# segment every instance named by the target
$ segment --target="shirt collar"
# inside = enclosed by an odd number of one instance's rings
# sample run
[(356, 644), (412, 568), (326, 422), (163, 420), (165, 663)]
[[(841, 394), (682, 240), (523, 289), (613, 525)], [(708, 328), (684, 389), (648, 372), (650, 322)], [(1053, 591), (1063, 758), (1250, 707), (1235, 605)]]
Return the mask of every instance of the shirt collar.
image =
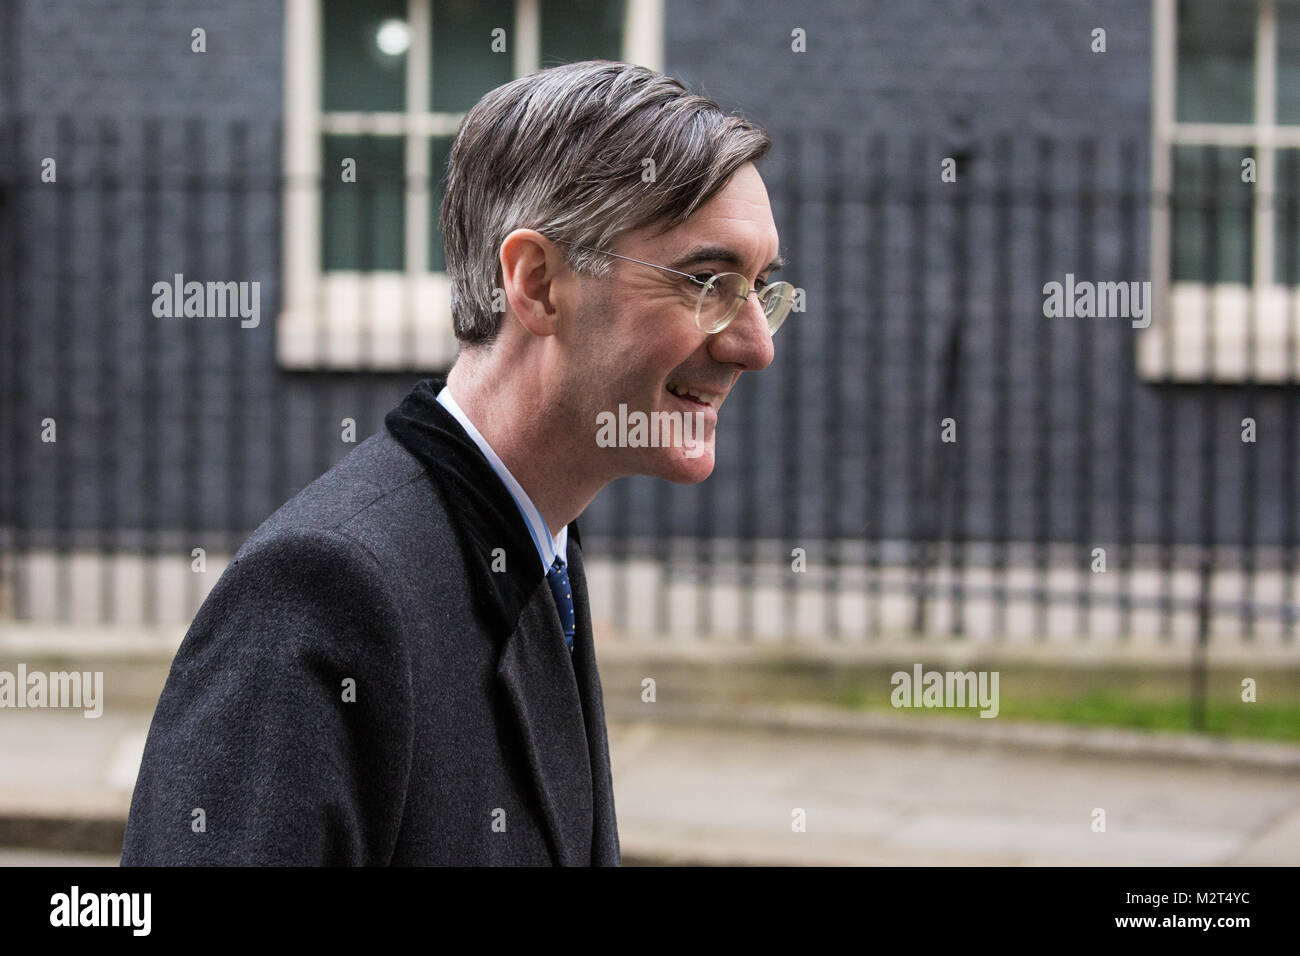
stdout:
[(549, 572), (557, 557), (566, 564), (568, 525), (562, 527), (557, 535), (552, 536), (546, 523), (539, 510), (453, 397), (445, 385), (437, 396), (437, 400), (458, 422), (482, 452), (495, 472), (509, 491), (519, 510), (540, 557), (545, 572)]

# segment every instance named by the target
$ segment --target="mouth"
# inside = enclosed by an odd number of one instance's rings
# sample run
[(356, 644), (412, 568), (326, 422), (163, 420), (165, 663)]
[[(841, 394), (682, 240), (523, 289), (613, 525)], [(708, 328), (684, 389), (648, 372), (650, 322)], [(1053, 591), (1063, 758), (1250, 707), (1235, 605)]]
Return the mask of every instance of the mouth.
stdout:
[(665, 387), (668, 392), (688, 403), (698, 406), (716, 409), (725, 398), (725, 393), (715, 393), (707, 392), (681, 385), (677, 383), (669, 382)]

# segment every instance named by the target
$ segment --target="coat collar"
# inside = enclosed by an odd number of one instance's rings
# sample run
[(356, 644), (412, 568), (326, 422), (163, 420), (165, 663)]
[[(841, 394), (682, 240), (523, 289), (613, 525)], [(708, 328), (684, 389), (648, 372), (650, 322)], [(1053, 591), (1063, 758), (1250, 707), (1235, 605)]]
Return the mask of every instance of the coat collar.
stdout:
[[(603, 709), (592, 644), (592, 633), (576, 522), (570, 524), (567, 555), (576, 611), (574, 650), (570, 660), (558, 612), (528, 531), (511, 496), (475, 443), (435, 397), (445, 382), (431, 378), (423, 381), (384, 419), (389, 432), (422, 463), (441, 490), (461, 542), (462, 554), (479, 610), (495, 634), (500, 650), (496, 675), (515, 714), (553, 854), (561, 865), (590, 865), (594, 829), (608, 840), (613, 821)], [(593, 799), (593, 754), (595, 758), (599, 801)], [(499, 549), (504, 549), (505, 569), (501, 570)]]

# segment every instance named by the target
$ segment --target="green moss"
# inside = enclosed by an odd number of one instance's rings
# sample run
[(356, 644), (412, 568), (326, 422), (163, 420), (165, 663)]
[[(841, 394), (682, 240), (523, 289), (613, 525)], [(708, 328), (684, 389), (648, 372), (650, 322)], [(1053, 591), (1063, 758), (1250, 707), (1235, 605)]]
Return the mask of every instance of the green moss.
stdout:
[[(1011, 720), (1132, 728), (1155, 731), (1190, 732), (1194, 727), (1187, 670), (1123, 668), (1052, 668), (1041, 666), (970, 664), (959, 669), (999, 671), (999, 717)], [(1205, 732), (1212, 735), (1300, 742), (1300, 671), (1245, 667), (1209, 673), (1206, 683)], [(769, 674), (773, 696), (792, 702), (822, 704), (856, 710), (892, 711), (890, 675), (897, 670), (911, 670), (911, 662), (901, 666), (845, 669), (816, 681), (787, 673), (784, 682)], [(977, 708), (910, 708), (907, 713), (979, 720)], [(1258, 700), (1250, 704), (1241, 700), (1240, 682), (1243, 676), (1253, 676), (1258, 682)], [(946, 670), (943, 665), (925, 664), (924, 669)]]

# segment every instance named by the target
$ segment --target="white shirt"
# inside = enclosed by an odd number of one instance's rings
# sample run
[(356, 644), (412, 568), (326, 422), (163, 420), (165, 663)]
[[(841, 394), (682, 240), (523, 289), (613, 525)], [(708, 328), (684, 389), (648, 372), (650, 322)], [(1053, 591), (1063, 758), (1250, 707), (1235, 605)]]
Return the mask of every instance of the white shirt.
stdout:
[(549, 572), (556, 558), (560, 558), (562, 564), (566, 564), (567, 544), (567, 525), (556, 535), (552, 536), (544, 519), (536, 506), (452, 396), (448, 388), (444, 386), (437, 396), (437, 401), (452, 414), (484, 454), (494, 471), (506, 486), (521, 514), (539, 554), (545, 573)]

